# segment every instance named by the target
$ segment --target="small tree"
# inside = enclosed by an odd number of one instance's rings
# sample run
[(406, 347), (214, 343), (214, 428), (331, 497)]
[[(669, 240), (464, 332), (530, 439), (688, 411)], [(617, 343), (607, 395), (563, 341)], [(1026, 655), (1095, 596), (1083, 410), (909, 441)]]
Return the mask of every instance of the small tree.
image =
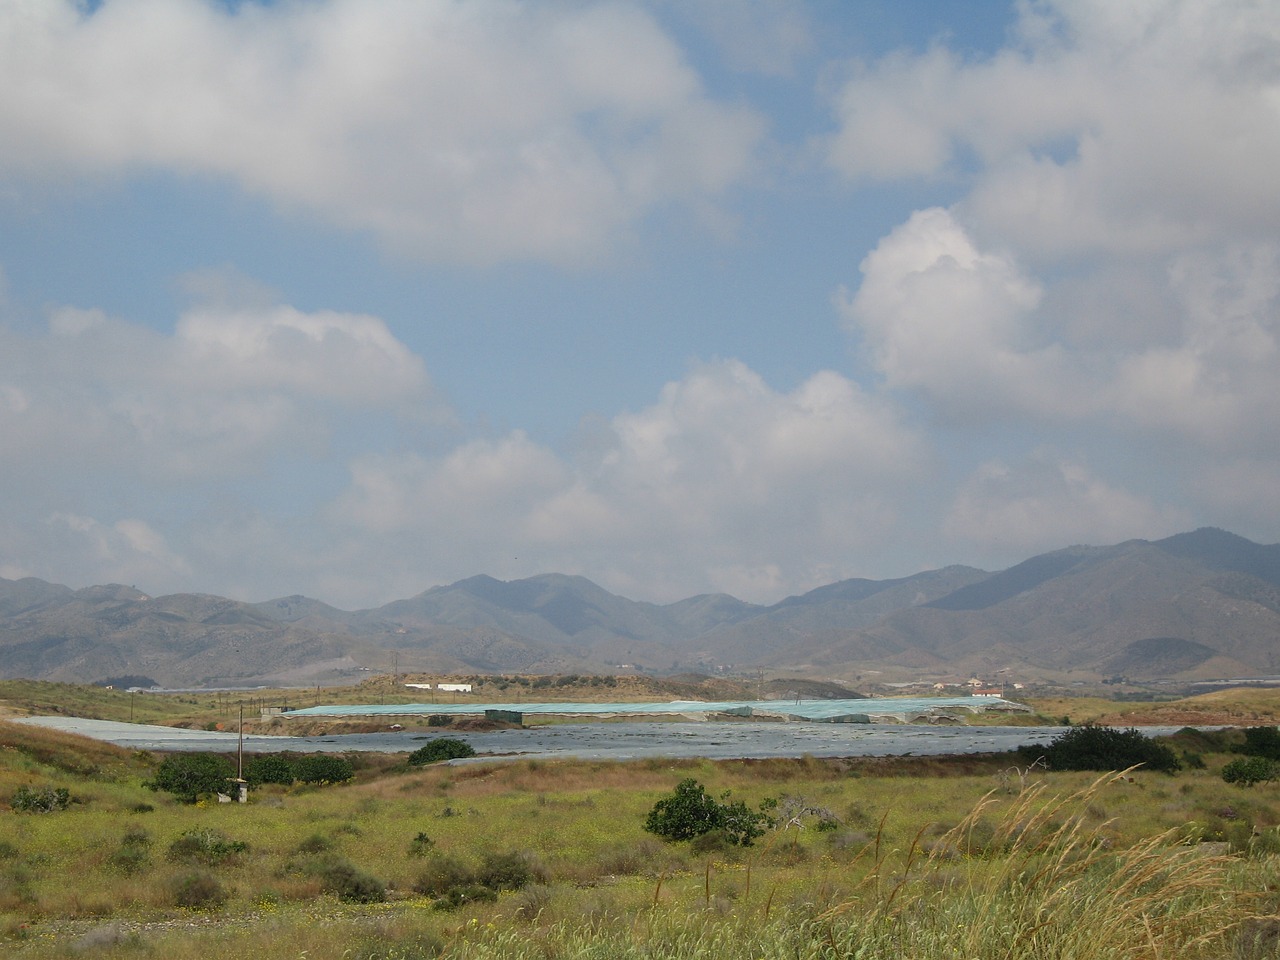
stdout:
[(764, 835), (764, 826), (771, 821), (767, 814), (750, 810), (741, 800), (731, 804), (720, 803), (708, 794), (703, 786), (691, 777), (679, 783), (671, 795), (658, 801), (648, 814), (644, 826), (645, 830), (671, 841), (687, 840), (716, 831), (722, 831), (731, 844), (749, 846), (755, 838)]
[(1265, 758), (1271, 760), (1280, 760), (1280, 729), (1274, 726), (1268, 727), (1254, 727), (1246, 728), (1244, 732), (1244, 744), (1240, 751), (1248, 756)]
[(230, 793), (232, 788), (230, 782), (235, 772), (230, 760), (221, 755), (206, 753), (180, 753), (170, 755), (163, 760), (152, 779), (144, 784), (151, 789), (170, 792), (186, 803), (195, 803), (200, 797), (216, 793)]
[(455, 738), (443, 737), (431, 740), (409, 755), (408, 762), (412, 765), (422, 765), (449, 760), (476, 756), (476, 751), (469, 744), (462, 740)]
[(1253, 756), (1232, 761), (1223, 768), (1222, 779), (1228, 783), (1235, 783), (1245, 786), (1252, 786), (1258, 783), (1269, 782), (1280, 778), (1280, 763), (1262, 756)]
[(252, 757), (244, 765), (244, 777), (250, 786), (255, 788), (264, 784), (291, 785), (295, 779), (293, 764), (286, 757), (276, 754), (267, 754)]

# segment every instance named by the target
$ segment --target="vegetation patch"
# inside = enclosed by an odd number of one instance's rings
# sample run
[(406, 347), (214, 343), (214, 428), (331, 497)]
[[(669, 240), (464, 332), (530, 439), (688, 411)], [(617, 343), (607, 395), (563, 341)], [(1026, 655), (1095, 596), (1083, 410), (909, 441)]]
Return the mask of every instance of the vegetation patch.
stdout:
[(228, 794), (233, 790), (232, 780), (235, 771), (230, 760), (224, 756), (208, 753), (174, 753), (164, 759), (147, 785), (153, 790), (169, 792), (184, 802), (194, 805), (201, 797), (219, 793)]
[(1261, 756), (1251, 756), (1230, 761), (1223, 769), (1221, 775), (1224, 782), (1247, 786), (1251, 786), (1280, 779), (1280, 762)]
[(216, 830), (207, 828), (188, 830), (170, 844), (166, 856), (169, 861), (181, 863), (199, 863), (208, 866), (217, 866), (232, 860), (250, 848), (245, 841), (233, 840)]
[(26, 813), (51, 813), (67, 809), (72, 801), (68, 788), (47, 786), (33, 787), (24, 785), (18, 788), (10, 800), (10, 806), (15, 812)]
[(438, 762), (476, 756), (476, 751), (466, 742), (456, 738), (442, 737), (432, 739), (410, 754), (408, 758), (408, 764), (416, 766), (420, 766)]
[(1180, 769), (1182, 763), (1171, 748), (1147, 737), (1136, 729), (1120, 730), (1104, 726), (1087, 724), (1069, 729), (1045, 746), (1019, 748), (1020, 755), (1033, 762), (1042, 758), (1052, 770), (1120, 771), (1139, 766), (1152, 770), (1173, 773)]
[[(678, 785), (670, 796), (660, 799), (649, 812), (644, 823), (644, 829), (666, 840), (675, 841), (691, 840), (714, 832), (720, 833), (730, 845), (749, 846), (757, 838), (764, 835), (766, 825), (771, 823), (771, 816), (763, 811), (751, 811), (742, 800), (734, 803), (721, 803), (708, 794), (704, 786), (693, 778), (687, 778)], [(727, 791), (721, 798), (727, 801)]]

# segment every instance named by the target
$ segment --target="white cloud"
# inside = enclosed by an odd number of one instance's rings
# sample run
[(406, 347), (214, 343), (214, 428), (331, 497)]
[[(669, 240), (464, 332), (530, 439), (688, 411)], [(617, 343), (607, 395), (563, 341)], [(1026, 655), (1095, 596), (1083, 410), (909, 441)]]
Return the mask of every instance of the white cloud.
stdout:
[(786, 76), (792, 72), (797, 61), (812, 49), (814, 27), (803, 4), (794, 0), (772, 0), (768, 3), (722, 4), (704, 4), (674, 3), (670, 5), (672, 13), (692, 22), (716, 44), (729, 67), (735, 70), (775, 76)]
[(920, 55), (896, 55), (862, 68), (832, 99), (839, 130), (828, 144), (828, 162), (846, 176), (888, 178), (962, 174), (971, 157), (977, 162), (973, 191), (964, 204), (970, 217), (1029, 255), (1048, 258), (1085, 253), (1159, 253), (1226, 236), (1272, 234), (1280, 208), (1274, 173), (1280, 163), (1280, 10), (1273, 5), (1226, 0), (1148, 4), (1077, 3), (1064, 1), (1020, 5), (1020, 44), (981, 61), (965, 62), (941, 46)]
[(59, 559), (72, 573), (82, 574), (89, 572), (96, 582), (147, 583), (155, 581), (166, 582), (190, 576), (191, 568), (187, 560), (170, 549), (165, 537), (143, 520), (129, 517), (108, 525), (89, 517), (55, 512), (48, 518), (46, 529), (50, 538), (60, 542)]
[(892, 410), (862, 393), (854, 383), (832, 372), (819, 373), (789, 393), (778, 393), (740, 362), (723, 361), (697, 366), (684, 379), (667, 385), (654, 406), (613, 418), (602, 443), (569, 464), (517, 432), (497, 441), (474, 441), (437, 460), (417, 455), (365, 458), (354, 464), (351, 488), (327, 512), (341, 539), (381, 552), (394, 551), (419, 582), (456, 579), (481, 570), (497, 575), (534, 569), (583, 573), (610, 587), (674, 600), (698, 591), (722, 590), (771, 599), (836, 578), (868, 547), (886, 542), (896, 523), (894, 495), (922, 464), (920, 444)]
[(862, 263), (863, 281), (854, 296), (842, 290), (838, 300), (848, 327), (862, 337), (888, 387), (920, 391), (934, 400), (940, 414), (946, 418), (1000, 417), (1008, 413), (1056, 417), (1089, 409), (1093, 401), (1061, 345), (1047, 340), (1035, 328), (1033, 319), (1042, 297), (1041, 285), (1022, 271), (1009, 255), (981, 251), (949, 211), (934, 208), (918, 212), (881, 241)]
[(981, 465), (965, 482), (954, 499), (943, 526), (944, 533), (964, 549), (976, 547), (989, 555), (1018, 558), (1076, 543), (1109, 544), (1132, 538), (1149, 538), (1172, 534), (1187, 528), (1188, 519), (1177, 510), (1161, 506), (1106, 482), (1078, 461), (1041, 447), (1019, 462), (990, 461)]
[(1211, 254), (1189, 254), (1177, 259), (1171, 269), (1170, 287), (1178, 298), (1183, 329), (1173, 343), (1157, 343), (1126, 358), (1119, 372), (1115, 389), (1117, 409), (1140, 425), (1187, 437), (1211, 451), (1248, 454), (1257, 449), (1280, 447), (1280, 333), (1280, 246), (1266, 244)]
[(50, 314), (48, 335), (28, 335), (0, 326), (0, 439), (11, 462), (7, 485), (23, 481), (39, 488), (49, 473), (79, 483), (71, 473), (108, 470), (145, 481), (237, 476), (284, 451), (322, 451), (337, 411), (379, 411), (417, 420), (446, 416), (435, 399), (421, 360), (409, 352), (377, 318), (328, 312), (305, 314), (287, 306), (239, 308), (200, 306), (184, 314), (170, 336), (91, 310), (59, 307)]
[(647, 13), (628, 5), (534, 5), (505, 0), (450, 2), (331, 0), (311, 4), (239, 5), (232, 11), (196, 0), (109, 0), (91, 13), (69, 0), (34, 0), (0, 10), (0, 177), (130, 173), (157, 170), (227, 177), (286, 206), (311, 211), (337, 224), (367, 231), (416, 257), (489, 261), (513, 257), (573, 262), (591, 258), (648, 211), (669, 200), (710, 199), (743, 178), (762, 132), (761, 119), (745, 108), (717, 103), (706, 94), (697, 75)]

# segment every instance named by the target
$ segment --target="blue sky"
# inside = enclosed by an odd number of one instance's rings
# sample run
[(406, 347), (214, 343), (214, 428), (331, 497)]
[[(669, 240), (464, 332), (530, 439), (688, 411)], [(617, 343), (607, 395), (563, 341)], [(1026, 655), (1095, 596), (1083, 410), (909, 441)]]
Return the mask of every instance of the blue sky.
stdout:
[(217, 593), (252, 600), (301, 592), (349, 608), (376, 604), (481, 572), (507, 579), (552, 571), (581, 574), (629, 597), (663, 601), (719, 590), (764, 603), (848, 576), (890, 577), (955, 562), (996, 569), (1043, 550), (1219, 525), (1264, 543), (1280, 540), (1280, 173), (1280, 11), (1252, 3), (710, 3), (322, 2), (275, 4), (117, 0), (91, 5), (29, 0), (0, 10), (0, 576)]

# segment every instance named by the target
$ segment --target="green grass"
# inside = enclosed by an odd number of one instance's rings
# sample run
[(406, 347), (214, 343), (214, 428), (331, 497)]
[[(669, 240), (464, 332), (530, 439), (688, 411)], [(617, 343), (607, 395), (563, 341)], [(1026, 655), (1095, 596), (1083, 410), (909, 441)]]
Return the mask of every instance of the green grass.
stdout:
[[(1280, 794), (1265, 787), (1248, 790), (1223, 784), (1217, 772), (1231, 755), (1208, 752), (1205, 768), (1173, 776), (1136, 771), (1121, 779), (1068, 773), (1009, 776), (1013, 758), (739, 761), (545, 762), (410, 768), (403, 756), (361, 756), (354, 783), (322, 788), (263, 787), (249, 804), (184, 805), (140, 786), (158, 760), (66, 735), (0, 724), (0, 806), (19, 784), (65, 786), (74, 798), (68, 810), (40, 815), (0, 811), (0, 954), (36, 960), (67, 956), (193, 958), (232, 953), (268, 958), (565, 957), (768, 957), (1070, 957), (1271, 957), (1278, 932), (1261, 919), (1277, 911)], [(836, 829), (817, 830), (815, 817), (770, 833), (753, 847), (705, 850), (658, 841), (641, 828), (648, 809), (687, 776), (754, 806), (767, 797), (797, 797), (837, 815)], [(431, 855), (450, 855), (474, 869), (487, 854), (520, 854), (536, 879), (534, 885), (447, 912), (413, 891)], [(355, 871), (386, 887), (386, 903), (343, 903), (332, 878)], [(174, 843), (195, 830), (228, 855), (193, 859)], [(180, 906), (188, 896), (210, 905), (204, 910)], [(420, 833), (432, 840), (428, 855), (413, 842)]]
[[(355, 782), (327, 788), (264, 786), (245, 804), (184, 805), (141, 786), (161, 758), (47, 730), (0, 722), (0, 956), (44, 960), (71, 955), (107, 958), (167, 957), (182, 960), (232, 954), (271, 958), (406, 960), (420, 957), (645, 958), (993, 958), (1230, 957), (1247, 960), (1278, 955), (1280, 899), (1280, 786), (1236, 787), (1220, 780), (1238, 734), (1180, 734), (1173, 748), (1199, 754), (1205, 766), (1173, 776), (1136, 770), (1122, 778), (1031, 770), (1013, 756), (834, 760), (572, 762), (538, 761), (413, 768), (403, 755), (353, 755)], [(641, 827), (650, 808), (687, 776), (756, 808), (765, 798), (800, 798), (837, 816), (835, 829), (818, 830), (813, 816), (743, 849), (661, 843)], [(452, 856), (473, 869), (488, 855), (519, 854), (535, 878), (533, 885), (446, 912), (413, 891), (432, 856)], [(29, 704), (64, 693), (65, 712), (120, 710), (128, 695), (91, 689), (20, 686)], [(7, 802), (21, 786), (66, 788), (73, 800), (67, 810), (44, 814), (11, 812)], [(344, 903), (336, 878), (366, 875), (386, 890), (386, 903)], [(179, 839), (196, 831), (227, 856), (184, 857)], [(151, 708), (173, 720), (186, 708), (209, 709), (206, 695)]]

